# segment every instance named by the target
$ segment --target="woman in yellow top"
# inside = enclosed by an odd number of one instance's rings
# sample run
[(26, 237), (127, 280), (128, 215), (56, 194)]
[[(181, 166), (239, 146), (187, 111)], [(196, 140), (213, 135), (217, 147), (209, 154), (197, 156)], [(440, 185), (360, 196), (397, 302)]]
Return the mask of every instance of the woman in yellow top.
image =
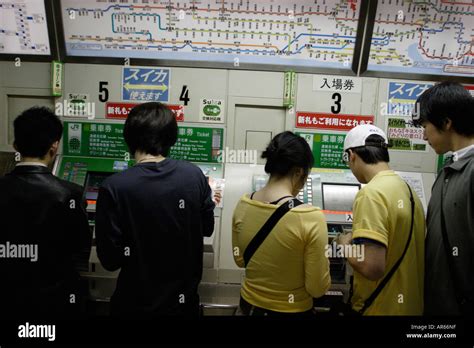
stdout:
[[(304, 204), (294, 208), (283, 216), (253, 255), (246, 267), (246, 276), (241, 289), (241, 298), (239, 311), (245, 315), (263, 315), (308, 314), (312, 312), (313, 298), (323, 296), (330, 286), (329, 262), (325, 254), (325, 249), (328, 242), (327, 225), (323, 214), (319, 208)], [(261, 156), (267, 159), (265, 170), (271, 177), (264, 188), (249, 195), (245, 195), (241, 198), (234, 211), (232, 231), (233, 243), (233, 253), (236, 264), (240, 267), (244, 267), (244, 252), (250, 242), (263, 225), (281, 204), (295, 197), (303, 187), (314, 161), (310, 147), (302, 137), (287, 131), (275, 136)]]

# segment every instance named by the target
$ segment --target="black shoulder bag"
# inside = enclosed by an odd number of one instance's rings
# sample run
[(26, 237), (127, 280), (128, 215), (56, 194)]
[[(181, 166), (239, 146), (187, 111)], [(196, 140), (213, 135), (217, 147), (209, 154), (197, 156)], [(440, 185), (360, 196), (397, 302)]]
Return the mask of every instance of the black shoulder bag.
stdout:
[(291, 199), (286, 202), (280, 205), (276, 210), (265, 223), (250, 242), (245, 251), (243, 256), (245, 265), (246, 267), (254, 254), (275, 226), (284, 215), (293, 208), (294, 208), (304, 203), (296, 199)]
[(411, 211), (411, 223), (409, 235), (405, 248), (401, 256), (377, 287), (375, 290), (364, 303), (361, 309), (357, 311), (352, 310), (351, 305), (351, 300), (353, 287), (352, 284), (352, 278), (351, 280), (350, 297), (347, 304), (349, 308), (349, 315), (362, 315), (372, 304), (381, 292), (392, 277), (399, 267), (405, 256), (409, 247), (413, 232), (414, 220), (414, 214), (415, 204), (412, 191), (409, 185), (406, 183), (410, 193)]

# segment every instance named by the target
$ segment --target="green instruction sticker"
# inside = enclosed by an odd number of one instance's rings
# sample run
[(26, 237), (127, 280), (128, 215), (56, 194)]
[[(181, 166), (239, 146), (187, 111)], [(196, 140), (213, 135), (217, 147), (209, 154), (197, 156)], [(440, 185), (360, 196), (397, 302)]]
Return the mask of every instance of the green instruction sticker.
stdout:
[[(126, 160), (132, 159), (127, 146), (123, 138), (123, 124), (98, 123), (76, 122), (65, 122), (64, 128), (63, 149), (63, 155), (68, 156), (95, 157), (112, 158)], [(179, 159), (196, 162), (205, 162), (218, 163), (219, 154), (223, 148), (223, 140), (224, 128), (210, 128), (179, 126), (178, 133), (178, 139), (175, 145), (171, 148), (170, 157), (175, 159)]]
[(321, 168), (337, 168), (346, 169), (348, 168), (342, 160), (344, 140), (346, 135), (344, 134), (314, 133), (303, 133), (295, 132), (304, 138), (310, 146), (312, 150), (315, 162), (314, 163), (314, 167)]

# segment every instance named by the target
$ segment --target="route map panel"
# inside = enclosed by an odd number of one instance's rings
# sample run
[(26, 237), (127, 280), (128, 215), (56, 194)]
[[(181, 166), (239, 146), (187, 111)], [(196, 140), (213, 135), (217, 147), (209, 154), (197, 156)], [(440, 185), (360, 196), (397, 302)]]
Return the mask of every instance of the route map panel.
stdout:
[(44, 0), (0, 0), (0, 54), (51, 55)]
[(368, 65), (368, 70), (375, 71), (444, 75), (474, 76), (474, 0), (457, 0), (401, 1), (379, 0), (378, 4)]
[(67, 55), (75, 56), (138, 58), (223, 62), (238, 64), (245, 63), (350, 69), (356, 40), (360, 0), (295, 0), (291, 1), (281, 0), (264, 1), (252, 0), (211, 0), (189, 1), (139, 0), (104, 1), (90, 0), (61, 0), (61, 6)]

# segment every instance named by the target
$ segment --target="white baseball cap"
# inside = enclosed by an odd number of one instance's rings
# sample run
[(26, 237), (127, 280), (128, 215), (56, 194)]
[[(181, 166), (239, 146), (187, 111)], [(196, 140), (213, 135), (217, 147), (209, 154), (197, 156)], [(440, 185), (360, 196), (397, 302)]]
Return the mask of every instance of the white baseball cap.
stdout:
[[(356, 147), (360, 147), (369, 145), (371, 146), (388, 147), (388, 140), (386, 134), (379, 128), (373, 125), (369, 124), (363, 124), (355, 127), (349, 131), (345, 139), (344, 144), (344, 151)], [(376, 143), (372, 142), (366, 143), (366, 139), (370, 136), (375, 134), (381, 136), (384, 140), (384, 142)]]

